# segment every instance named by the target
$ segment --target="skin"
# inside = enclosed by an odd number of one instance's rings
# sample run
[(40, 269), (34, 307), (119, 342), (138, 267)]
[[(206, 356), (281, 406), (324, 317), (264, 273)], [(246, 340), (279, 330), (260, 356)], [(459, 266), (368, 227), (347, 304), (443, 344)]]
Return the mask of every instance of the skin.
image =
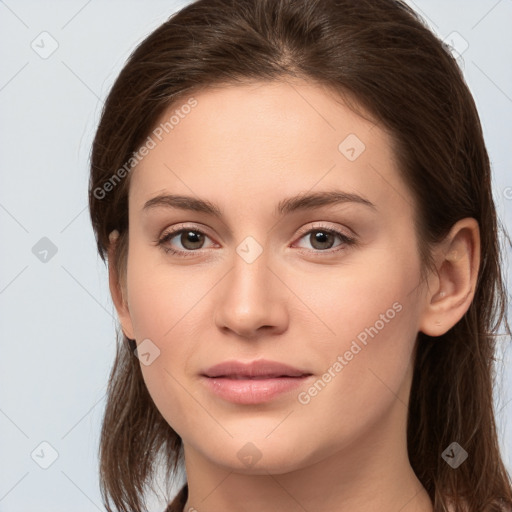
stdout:
[[(413, 223), (414, 200), (398, 172), (388, 132), (353, 112), (327, 89), (313, 83), (283, 81), (219, 87), (193, 95), (198, 103), (132, 171), (129, 198), (129, 247), (126, 277), (110, 266), (110, 289), (125, 334), (139, 343), (148, 338), (161, 352), (150, 365), (141, 365), (144, 380), (157, 408), (184, 442), (189, 497), (186, 508), (201, 512), (278, 510), (283, 511), (433, 511), (431, 502), (408, 462), (406, 440), (407, 405), (412, 375), (412, 357), (418, 331), (439, 337), (463, 317), (473, 298), (480, 255), (478, 225), (474, 219), (461, 219), (434, 251), (437, 273), (430, 273), (426, 281), (420, 278), (421, 267)], [(312, 382), (263, 404), (238, 406), (208, 392), (198, 375), (201, 370), (228, 359), (249, 361), (262, 358), (283, 362), (313, 373)], [(359, 335), (397, 302), (402, 309), (305, 405), (296, 397), (327, 371)], [(352, 202), (299, 211), (279, 217), (273, 211), (278, 202), (293, 195), (334, 189), (356, 194), (372, 202), (376, 209)], [(206, 199), (221, 208), (222, 219), (203, 213), (163, 207), (143, 211), (144, 202), (164, 192)], [(188, 258), (169, 254), (154, 243), (165, 231), (182, 223), (206, 234), (202, 247), (177, 234), (166, 246), (189, 252)], [(334, 229), (356, 238), (356, 245), (346, 245), (335, 235), (329, 243), (316, 244), (311, 230)], [(365, 150), (352, 162), (337, 148), (350, 133), (365, 143)], [(250, 235), (263, 251), (251, 264), (238, 254), (236, 248)], [(248, 442), (259, 459), (250, 466), (239, 455)], [(167, 119), (178, 106), (174, 105), (161, 119)]]

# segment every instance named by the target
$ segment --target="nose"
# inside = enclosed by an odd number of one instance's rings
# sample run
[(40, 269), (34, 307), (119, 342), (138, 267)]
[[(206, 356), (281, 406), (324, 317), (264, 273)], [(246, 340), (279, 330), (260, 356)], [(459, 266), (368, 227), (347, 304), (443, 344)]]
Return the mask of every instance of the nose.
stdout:
[(269, 267), (268, 252), (264, 251), (254, 261), (246, 260), (238, 254), (234, 255), (233, 267), (220, 284), (216, 298), (215, 322), (218, 328), (224, 331), (233, 333), (240, 337), (251, 339), (281, 333), (288, 328), (288, 313), (286, 305), (290, 292), (282, 282), (286, 280)]

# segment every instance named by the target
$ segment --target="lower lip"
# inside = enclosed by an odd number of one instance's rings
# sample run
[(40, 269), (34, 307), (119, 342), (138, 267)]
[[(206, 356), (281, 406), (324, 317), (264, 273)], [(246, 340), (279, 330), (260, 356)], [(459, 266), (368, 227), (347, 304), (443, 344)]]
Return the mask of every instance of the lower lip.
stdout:
[(257, 404), (269, 401), (283, 393), (291, 391), (302, 385), (309, 376), (301, 377), (283, 377), (260, 379), (234, 379), (223, 377), (202, 377), (203, 381), (210, 391), (228, 401), (240, 404)]

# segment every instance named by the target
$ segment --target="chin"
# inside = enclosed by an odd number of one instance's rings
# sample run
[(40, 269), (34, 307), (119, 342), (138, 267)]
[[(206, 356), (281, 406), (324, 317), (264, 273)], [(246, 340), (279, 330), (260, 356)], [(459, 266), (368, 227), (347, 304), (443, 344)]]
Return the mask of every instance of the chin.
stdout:
[(254, 475), (279, 474), (285, 474), (306, 467), (313, 462), (314, 454), (304, 451), (304, 442), (293, 442), (288, 436), (288, 441), (284, 439), (276, 439), (271, 441), (263, 436), (251, 440), (245, 435), (243, 440), (240, 438), (230, 439), (229, 443), (217, 445), (217, 449), (213, 453), (209, 445), (203, 453), (215, 464), (221, 466), (227, 470), (242, 474)]

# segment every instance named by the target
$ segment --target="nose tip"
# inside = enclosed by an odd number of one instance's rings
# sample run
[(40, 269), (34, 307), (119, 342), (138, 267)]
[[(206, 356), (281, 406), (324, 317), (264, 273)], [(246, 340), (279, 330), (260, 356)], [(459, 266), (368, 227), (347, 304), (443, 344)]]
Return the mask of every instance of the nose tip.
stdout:
[(238, 337), (250, 340), (253, 340), (259, 337), (263, 334), (266, 334), (273, 329), (274, 326), (268, 325), (258, 326), (257, 323), (249, 322), (241, 323), (238, 325), (232, 322), (222, 328), (226, 331), (230, 331), (236, 334)]

